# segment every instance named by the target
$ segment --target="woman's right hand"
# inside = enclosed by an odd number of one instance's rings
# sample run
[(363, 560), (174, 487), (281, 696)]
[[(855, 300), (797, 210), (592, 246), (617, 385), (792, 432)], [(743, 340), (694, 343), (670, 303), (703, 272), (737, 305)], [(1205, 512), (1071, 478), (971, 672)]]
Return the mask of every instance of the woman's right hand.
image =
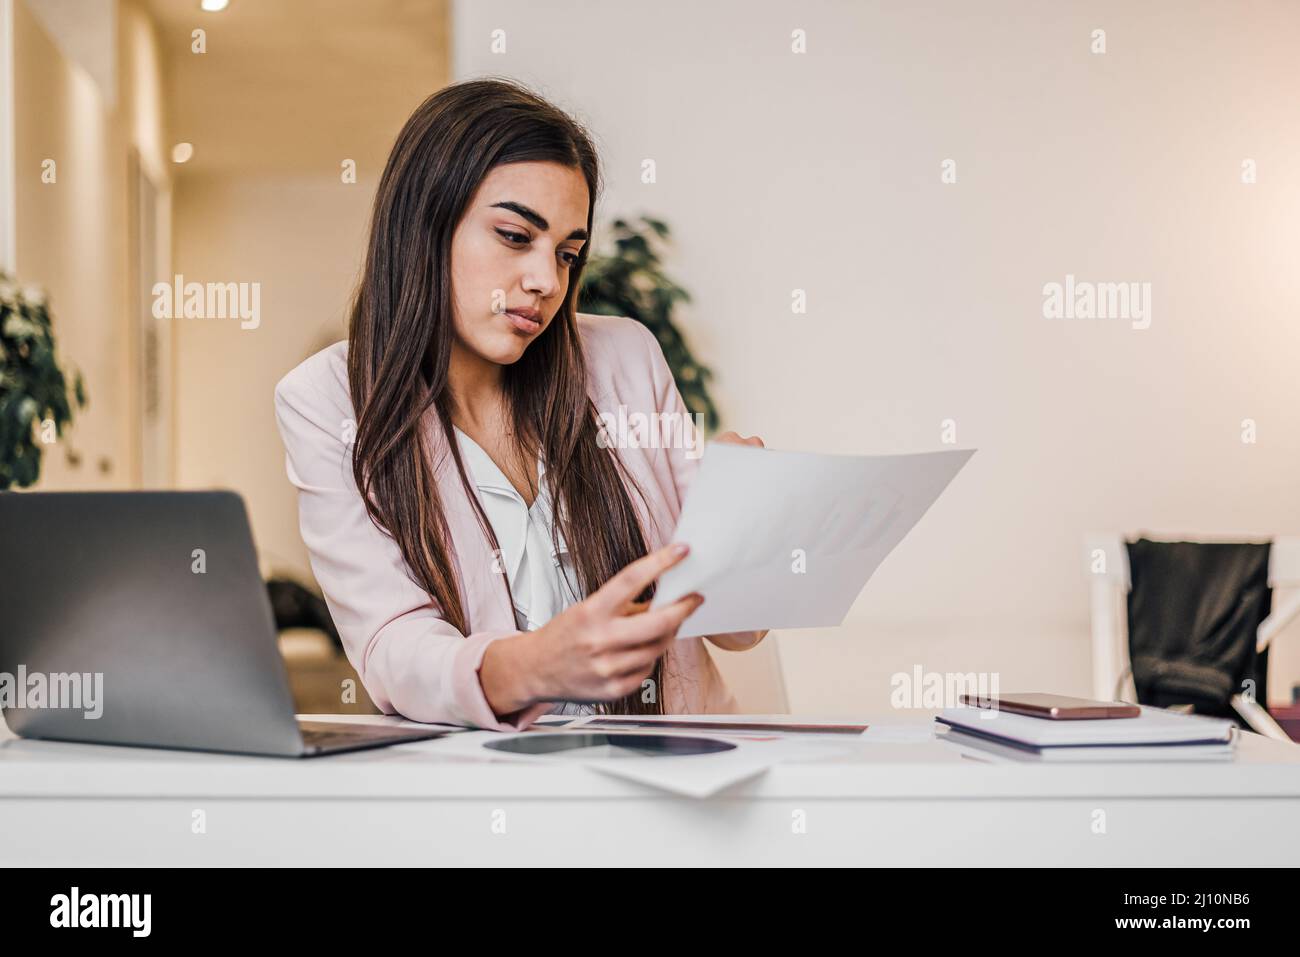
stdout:
[[(553, 700), (611, 701), (636, 691), (653, 670), (656, 660), (671, 646), (683, 621), (703, 602), (703, 596), (693, 593), (653, 611), (635, 597), (687, 554), (686, 545), (668, 545), (629, 564), (594, 593), (563, 611), (533, 632), (491, 643), (489, 651), (505, 652), (508, 640), (512, 667), (506, 669), (516, 677), (514, 695), (499, 689), (500, 705), (509, 712), (525, 703)], [(482, 675), (486, 695), (496, 710), (487, 675)]]
[(538, 680), (539, 700), (605, 701), (618, 699), (639, 689), (661, 655), (671, 646), (683, 621), (703, 602), (703, 597), (695, 592), (653, 612), (634, 600), (642, 591), (687, 554), (687, 545), (668, 545), (627, 565), (596, 592), (561, 612), (534, 633), (537, 653), (535, 676)]

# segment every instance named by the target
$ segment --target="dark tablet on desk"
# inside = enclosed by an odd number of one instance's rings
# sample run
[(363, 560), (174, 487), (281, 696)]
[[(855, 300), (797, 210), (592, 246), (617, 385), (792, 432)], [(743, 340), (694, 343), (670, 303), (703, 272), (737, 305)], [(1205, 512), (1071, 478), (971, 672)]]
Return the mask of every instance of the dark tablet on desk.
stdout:
[(584, 733), (576, 732), (538, 733), (485, 743), (486, 748), (505, 752), (535, 755), (542, 755), (593, 749), (608, 749), (609, 756), (635, 757), (697, 755), (723, 752), (735, 749), (736, 745), (728, 742), (690, 736), (634, 733)]

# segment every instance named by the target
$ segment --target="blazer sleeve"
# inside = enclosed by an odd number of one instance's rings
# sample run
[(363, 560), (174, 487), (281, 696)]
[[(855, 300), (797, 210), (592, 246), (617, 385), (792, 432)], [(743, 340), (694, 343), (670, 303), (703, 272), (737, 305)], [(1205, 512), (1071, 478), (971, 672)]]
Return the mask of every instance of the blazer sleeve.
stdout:
[[(637, 328), (642, 332), (651, 372), (655, 411), (680, 416), (683, 423), (689, 415), (660, 344), (648, 327), (636, 321)], [(694, 437), (695, 449), (687, 447), (690, 443), (665, 443), (669, 446), (663, 450), (675, 493), (674, 519), (679, 515), (689, 486), (698, 471), (704, 436), (701, 428)], [(755, 644), (759, 641), (760, 631), (730, 633), (742, 642)]]
[(503, 719), (495, 715), (482, 690), (478, 673), (488, 644), (515, 631), (476, 632), (466, 636), (442, 617), (431, 595), (413, 581), (397, 542), (373, 523), (352, 477), (350, 442), (343, 441), (351, 418), (351, 403), (342, 404), (309, 381), (290, 373), (275, 388), (275, 411), (286, 454), (286, 474), (297, 490), (301, 533), (315, 574), (350, 660), (375, 704), (386, 714), (398, 713), (411, 720), (510, 731), (522, 729), (554, 706), (549, 702), (535, 704)]

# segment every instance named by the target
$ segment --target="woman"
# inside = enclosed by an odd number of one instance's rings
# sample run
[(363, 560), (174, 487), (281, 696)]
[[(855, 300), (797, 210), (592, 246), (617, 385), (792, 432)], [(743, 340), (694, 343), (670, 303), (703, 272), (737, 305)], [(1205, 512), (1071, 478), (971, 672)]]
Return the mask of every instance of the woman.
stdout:
[[(600, 415), (686, 411), (653, 334), (634, 320), (576, 314), (576, 294), (587, 257), (599, 180), (597, 158), (588, 136), (571, 118), (527, 89), (503, 80), (477, 80), (451, 86), (426, 99), (400, 132), (378, 187), (366, 260), (351, 314), (349, 338), (310, 357), (281, 380), (274, 395), (289, 477), (299, 491), (300, 525), (313, 567), (351, 661), (379, 709), (421, 721), (518, 731), (546, 712), (674, 713), (735, 711), (735, 704), (699, 638), (676, 639), (681, 623), (703, 599), (693, 594), (653, 612), (647, 608), (656, 578), (684, 554), (668, 542), (696, 462), (686, 450), (602, 440)], [(753, 647), (765, 631), (709, 637), (728, 650)], [(762, 446), (761, 440), (728, 434), (718, 440)]]

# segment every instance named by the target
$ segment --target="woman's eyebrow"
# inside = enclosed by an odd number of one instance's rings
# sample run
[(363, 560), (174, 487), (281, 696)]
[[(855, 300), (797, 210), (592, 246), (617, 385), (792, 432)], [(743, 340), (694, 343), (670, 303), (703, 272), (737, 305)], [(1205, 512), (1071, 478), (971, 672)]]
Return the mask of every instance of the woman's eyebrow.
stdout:
[[(534, 226), (544, 232), (549, 231), (549, 223), (544, 217), (526, 205), (513, 201), (503, 201), (490, 205), (494, 208), (504, 208), (512, 211), (525, 218)], [(574, 230), (567, 236), (565, 240), (586, 240), (588, 236), (587, 230), (579, 228)]]

